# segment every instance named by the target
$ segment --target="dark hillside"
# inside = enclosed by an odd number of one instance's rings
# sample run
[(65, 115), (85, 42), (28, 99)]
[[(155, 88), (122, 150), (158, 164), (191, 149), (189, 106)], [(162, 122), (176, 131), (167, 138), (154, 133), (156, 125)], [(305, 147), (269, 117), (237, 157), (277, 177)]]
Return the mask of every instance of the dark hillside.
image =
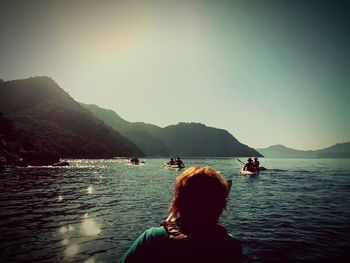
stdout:
[(29, 150), (40, 151), (45, 150), (57, 152), (61, 157), (82, 158), (108, 158), (116, 156), (129, 156), (133, 155), (142, 156), (142, 151), (135, 145), (116, 131), (97, 118), (89, 111), (84, 108), (72, 98), (51, 79), (47, 77), (37, 77), (28, 79), (0, 82), (0, 110), (5, 116), (11, 118), (16, 128), (21, 129), (26, 136), (31, 138), (32, 146), (23, 150)]
[(220, 157), (243, 156), (254, 156), (261, 157), (262, 155), (253, 149), (241, 143), (226, 130), (209, 127), (200, 123), (178, 123), (180, 124), (168, 126), (163, 128), (162, 139), (166, 144), (173, 154), (177, 154), (183, 156), (210, 157)]
[(190, 157), (220, 157), (243, 156), (263, 156), (253, 149), (241, 143), (228, 132), (226, 130), (213, 128), (199, 123), (181, 123), (163, 128), (154, 125), (141, 122), (129, 122), (123, 119), (113, 111), (101, 108), (95, 105), (91, 105), (81, 104), (88, 109), (107, 124), (135, 143), (147, 156), (175, 156), (177, 155)]

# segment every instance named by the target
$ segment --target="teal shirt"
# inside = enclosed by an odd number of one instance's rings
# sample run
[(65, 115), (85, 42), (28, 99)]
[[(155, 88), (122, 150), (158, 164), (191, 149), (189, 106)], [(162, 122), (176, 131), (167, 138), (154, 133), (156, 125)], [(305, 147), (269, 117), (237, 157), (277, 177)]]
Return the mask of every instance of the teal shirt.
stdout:
[(120, 260), (119, 263), (138, 262), (207, 262), (242, 262), (242, 248), (240, 242), (227, 233), (223, 227), (219, 226), (214, 230), (208, 233), (207, 231), (198, 235), (192, 235), (187, 238), (178, 240), (170, 239), (165, 227), (153, 227), (147, 230), (137, 238), (128, 250)]

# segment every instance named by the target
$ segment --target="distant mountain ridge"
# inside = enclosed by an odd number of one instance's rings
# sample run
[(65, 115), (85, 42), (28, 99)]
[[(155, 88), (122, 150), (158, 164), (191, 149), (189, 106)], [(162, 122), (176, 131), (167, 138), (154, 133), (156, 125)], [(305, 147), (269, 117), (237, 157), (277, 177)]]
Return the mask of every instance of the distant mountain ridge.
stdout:
[(256, 149), (266, 157), (277, 158), (350, 158), (350, 142), (346, 142), (344, 143), (340, 143), (333, 145), (333, 146), (318, 150), (310, 150), (306, 151), (289, 148), (283, 145), (274, 145), (266, 148), (262, 148)]
[(117, 130), (124, 136), (135, 143), (147, 156), (174, 156), (178, 155), (188, 157), (221, 157), (244, 156), (256, 156), (261, 157), (262, 155), (254, 149), (242, 144), (228, 132), (226, 130), (209, 127), (203, 124), (197, 123), (180, 123), (162, 128), (155, 125), (139, 122), (132, 123), (123, 119), (112, 110), (104, 109), (95, 105), (90, 105), (81, 103), (82, 105), (91, 111), (108, 125)]
[(170, 153), (168, 147), (158, 137), (161, 132), (161, 128), (157, 126), (152, 124), (148, 124), (141, 122), (136, 122), (132, 123), (123, 119), (116, 113), (112, 110), (104, 109), (96, 105), (92, 104), (87, 104), (81, 103), (82, 106), (89, 110), (97, 117), (103, 121), (108, 125), (114, 129), (118, 131), (124, 136), (135, 143), (141, 149), (142, 149), (146, 156), (168, 156)]
[(134, 155), (143, 156), (143, 152), (138, 147), (102, 121), (97, 118), (88, 110), (83, 107), (71, 97), (50, 78), (46, 77), (35, 77), (26, 79), (0, 82), (0, 112), (13, 123), (15, 130), (21, 130), (21, 137), (29, 138), (22, 143), (21, 151), (53, 151), (66, 158), (110, 158), (116, 156), (130, 156)]

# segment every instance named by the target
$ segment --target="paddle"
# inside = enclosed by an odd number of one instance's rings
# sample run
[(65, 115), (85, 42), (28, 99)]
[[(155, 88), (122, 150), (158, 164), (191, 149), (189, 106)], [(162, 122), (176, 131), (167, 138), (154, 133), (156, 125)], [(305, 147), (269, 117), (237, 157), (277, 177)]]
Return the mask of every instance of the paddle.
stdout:
[(232, 187), (232, 183), (233, 184), (232, 180), (227, 180), (228, 186), (228, 192), (229, 194)]
[(245, 165), (245, 163), (241, 161), (241, 160), (237, 158), (236, 160), (240, 162), (241, 164)]

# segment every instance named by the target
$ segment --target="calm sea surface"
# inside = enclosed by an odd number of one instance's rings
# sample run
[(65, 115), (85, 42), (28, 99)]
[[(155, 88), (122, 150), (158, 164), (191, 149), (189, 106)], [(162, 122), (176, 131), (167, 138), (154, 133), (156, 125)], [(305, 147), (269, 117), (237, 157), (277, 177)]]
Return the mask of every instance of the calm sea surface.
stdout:
[[(117, 261), (138, 235), (151, 226), (158, 226), (160, 222), (166, 218), (168, 205), (171, 200), (175, 179), (179, 172), (161, 167), (166, 159), (145, 159), (145, 164), (138, 166), (128, 165), (125, 159), (111, 160), (70, 160), (71, 166), (67, 168), (29, 168), (10, 170), (0, 173), (0, 262), (79, 262), (92, 263)], [(254, 178), (239, 175), (239, 163), (233, 158), (220, 159), (184, 159), (186, 166), (199, 166), (208, 165), (220, 171), (225, 178), (233, 180), (233, 187), (230, 193), (227, 210), (220, 222), (234, 235), (242, 241), (246, 262), (349, 262), (350, 256), (350, 159), (261, 159), (261, 165), (271, 169)]]

